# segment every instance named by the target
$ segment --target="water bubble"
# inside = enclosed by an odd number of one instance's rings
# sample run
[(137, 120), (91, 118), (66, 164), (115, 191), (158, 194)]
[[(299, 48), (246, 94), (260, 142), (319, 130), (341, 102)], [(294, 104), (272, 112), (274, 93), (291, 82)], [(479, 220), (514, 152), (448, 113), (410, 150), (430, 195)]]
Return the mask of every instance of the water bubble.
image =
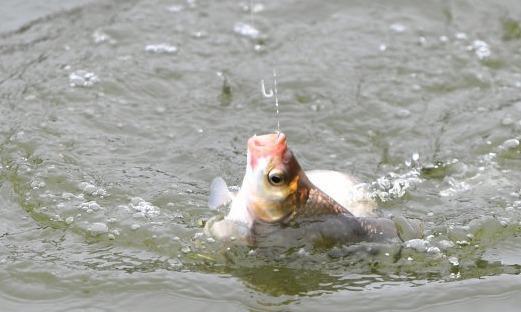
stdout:
[(77, 70), (69, 75), (69, 83), (71, 87), (90, 87), (99, 82), (99, 79), (95, 73), (82, 70)]
[(80, 190), (81, 190), (86, 194), (94, 196), (98, 196), (102, 197), (107, 195), (107, 193), (104, 189), (100, 187), (96, 187), (96, 186), (90, 183), (86, 182), (81, 182), (79, 185)]
[(444, 250), (451, 248), (452, 248), (456, 245), (451, 241), (447, 240), (442, 240), (437, 243), (440, 248)]
[(489, 45), (484, 41), (480, 40), (474, 40), (471, 45), (467, 46), (467, 50), (472, 51), (474, 51), (478, 59), (482, 60), (487, 58), (490, 57), (491, 53)]
[(65, 220), (65, 223), (69, 225), (73, 223), (74, 221), (74, 217), (70, 216), (71, 217), (67, 217)]
[(412, 239), (405, 242), (404, 243), (406, 248), (414, 249), (415, 250), (419, 252), (423, 252), (427, 250), (427, 247), (429, 243), (428, 241), (421, 239)]
[(259, 37), (260, 33), (260, 31), (255, 28), (251, 25), (244, 23), (240, 22), (236, 22), (234, 26), (233, 31), (238, 34), (242, 36), (248, 37), (252, 39), (255, 39)]
[(96, 223), (92, 223), (90, 227), (88, 229), (91, 233), (96, 234), (103, 234), (108, 233), (108, 227), (105, 223), (97, 222)]
[(255, 3), (251, 9), (251, 12), (254, 13), (258, 13), (264, 11), (265, 7), (262, 3), (256, 3), (256, 5)]
[(115, 42), (109, 35), (104, 32), (100, 30), (96, 30), (92, 35), (93, 39), (95, 43), (101, 43), (106, 42), (113, 43)]
[(131, 227), (132, 230), (136, 230), (140, 228), (141, 226), (138, 224), (132, 224)]
[(383, 52), (387, 50), (387, 46), (386, 45), (382, 43), (382, 44), (379, 45), (379, 49), (382, 53)]
[(399, 118), (403, 118), (401, 119), (408, 118), (411, 114), (411, 113), (408, 109), (402, 108), (401, 108), (397, 110), (394, 115)]
[(406, 28), (403, 24), (397, 23), (393, 23), (395, 24), (390, 25), (390, 29), (395, 32), (400, 33), (404, 32), (406, 29)]
[(80, 204), (80, 209), (89, 213), (103, 209), (102, 208), (102, 207), (94, 201), (88, 201), (90, 202), (85, 202)]
[(462, 246), (468, 246), (470, 243), (466, 240), (457, 240), (456, 243), (457, 245)]
[(461, 40), (466, 40), (468, 38), (466, 34), (462, 32), (457, 32), (454, 36), (456, 39)]
[(461, 273), (459, 272), (455, 273), (451, 273), (450, 275), (450, 278), (455, 279), (457, 279), (461, 278)]
[(185, 253), (185, 254), (190, 252), (191, 250), (192, 249), (188, 246), (184, 246), (181, 248), (181, 252)]
[(167, 11), (174, 13), (182, 12), (181, 11), (185, 8), (181, 5), (172, 5), (168, 7), (167, 6)]
[(207, 33), (204, 31), (195, 31), (197, 32), (193, 32), (192, 35), (195, 38), (203, 38), (207, 36)]
[(193, 240), (197, 240), (202, 238), (204, 235), (204, 233), (202, 232), (198, 232), (194, 234), (193, 239)]
[(427, 43), (427, 39), (425, 37), (421, 36), (418, 38), (418, 43), (421, 45), (425, 45)]
[(377, 181), (372, 183), (371, 186), (374, 190), (370, 193), (372, 197), (377, 197), (383, 201), (388, 201), (397, 198), (403, 197), (408, 189), (421, 182), (420, 173), (416, 170), (412, 170), (408, 172), (400, 175), (392, 172), (384, 176), (377, 179)]
[(520, 146), (520, 142), (519, 140), (514, 138), (515, 139), (509, 139), (503, 142), (500, 146), (500, 148), (505, 149), (515, 149)]
[(309, 256), (309, 253), (304, 249), (306, 248), (300, 248), (297, 253), (300, 256)]
[(138, 215), (142, 217), (149, 218), (151, 218), (159, 215), (161, 210), (157, 207), (139, 197), (132, 197), (130, 203), (129, 202), (129, 207), (135, 211), (137, 212), (133, 215)]
[(169, 259), (168, 262), (169, 266), (173, 267), (174, 268), (179, 268), (183, 266), (183, 265), (180, 259), (176, 258), (172, 259)]
[(444, 43), (448, 42), (449, 38), (447, 36), (443, 35), (439, 37), (440, 42)]
[(95, 192), (97, 188), (93, 185), (85, 182), (81, 184), (80, 183), (80, 188), (86, 193), (90, 195)]
[(446, 180), (450, 187), (439, 192), (440, 196), (445, 197), (453, 196), (459, 193), (461, 193), (467, 191), (471, 189), (471, 187), (467, 182), (463, 181), (457, 181), (453, 178), (449, 176)]
[(427, 251), (427, 253), (434, 255), (440, 254), (441, 252), (440, 248), (432, 246), (430, 247), (428, 247), (426, 251)]
[(513, 124), (514, 122), (514, 120), (513, 119), (509, 117), (506, 117), (501, 120), (501, 125), (505, 126), (509, 126)]
[(459, 259), (457, 257), (453, 256), (452, 256), (448, 258), (448, 261), (454, 266), (459, 266)]
[(161, 44), (150, 44), (145, 46), (145, 51), (147, 52), (156, 53), (161, 54), (159, 53), (171, 54), (176, 53), (178, 49), (176, 48), (178, 47), (169, 44), (163, 43), (159, 43)]

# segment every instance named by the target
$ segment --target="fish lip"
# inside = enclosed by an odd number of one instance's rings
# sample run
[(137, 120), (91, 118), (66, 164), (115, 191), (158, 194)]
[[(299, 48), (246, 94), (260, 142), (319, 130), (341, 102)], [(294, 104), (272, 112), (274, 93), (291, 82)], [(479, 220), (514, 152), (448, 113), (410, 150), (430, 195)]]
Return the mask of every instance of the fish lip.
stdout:
[(257, 135), (252, 136), (248, 141), (248, 147), (251, 149), (260, 149), (272, 147), (281, 145), (286, 143), (286, 138), (285, 134), (281, 132), (276, 132), (278, 133), (274, 133), (257, 136)]

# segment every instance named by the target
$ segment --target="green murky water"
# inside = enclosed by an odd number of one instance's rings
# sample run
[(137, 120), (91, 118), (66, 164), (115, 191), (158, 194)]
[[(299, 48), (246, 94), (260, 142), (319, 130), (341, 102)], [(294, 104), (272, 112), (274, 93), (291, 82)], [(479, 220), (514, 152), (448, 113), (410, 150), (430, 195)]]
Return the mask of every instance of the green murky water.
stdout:
[[(521, 289), (521, 145), (521, 7), (517, 0), (493, 1), (272, 1), (254, 2), (254, 15), (249, 15), (249, 1), (152, 1), (77, 1), (64, 7), (54, 1), (4, 7), (0, 52), (0, 300), (1, 311), (80, 311), (271, 310), (442, 311), (450, 307), (461, 311), (516, 310)], [(385, 215), (403, 215), (425, 221), (426, 239), (379, 246), (368, 244), (332, 248), (328, 250), (228, 247), (202, 235), (202, 223), (217, 213), (206, 208), (209, 181), (219, 174), (232, 184), (239, 184), (245, 165), (246, 139), (253, 134), (272, 131), (276, 125), (273, 101), (262, 97), (260, 79), (270, 85), (272, 70), (277, 69), (282, 130), (287, 134), (290, 146), (306, 169), (331, 169), (349, 172), (368, 182)]]

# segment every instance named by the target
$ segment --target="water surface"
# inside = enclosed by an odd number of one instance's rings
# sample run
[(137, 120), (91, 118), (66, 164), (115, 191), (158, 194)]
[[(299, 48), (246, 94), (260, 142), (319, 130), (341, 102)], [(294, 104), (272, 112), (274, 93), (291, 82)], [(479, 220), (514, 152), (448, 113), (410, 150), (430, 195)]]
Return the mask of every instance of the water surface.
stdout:
[[(521, 6), (515, 1), (327, 1), (255, 1), (252, 15), (247, 1), (130, 1), (77, 1), (66, 7), (48, 0), (43, 11), (37, 1), (7, 8), (0, 36), (0, 221), (0, 305), (7, 311), (140, 311), (203, 310), (345, 310), (441, 311), (453, 307), (460, 311), (515, 310), (521, 288), (521, 174), (520, 134), (521, 130)], [(203, 222), (218, 213), (207, 208), (208, 184), (214, 176), (223, 176), (232, 186), (240, 183), (244, 169), (247, 137), (275, 130), (276, 123), (274, 105), (260, 93), (260, 79), (270, 86), (273, 68), (277, 70), (281, 128), (304, 168), (347, 171), (368, 183), (384, 214), (422, 219), (426, 228), (426, 239), (402, 244), (341, 246), (326, 250), (230, 247), (211, 240), (203, 234)]]

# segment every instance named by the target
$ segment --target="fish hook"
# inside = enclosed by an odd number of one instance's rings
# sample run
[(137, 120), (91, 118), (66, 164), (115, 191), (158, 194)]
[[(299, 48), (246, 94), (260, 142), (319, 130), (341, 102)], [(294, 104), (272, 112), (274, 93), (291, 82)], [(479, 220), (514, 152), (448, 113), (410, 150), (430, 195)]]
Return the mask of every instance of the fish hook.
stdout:
[(269, 93), (266, 92), (265, 84), (263, 79), (261, 80), (261, 84), (262, 92), (264, 97), (269, 98), (273, 97), (274, 93), (273, 89), (269, 89)]

